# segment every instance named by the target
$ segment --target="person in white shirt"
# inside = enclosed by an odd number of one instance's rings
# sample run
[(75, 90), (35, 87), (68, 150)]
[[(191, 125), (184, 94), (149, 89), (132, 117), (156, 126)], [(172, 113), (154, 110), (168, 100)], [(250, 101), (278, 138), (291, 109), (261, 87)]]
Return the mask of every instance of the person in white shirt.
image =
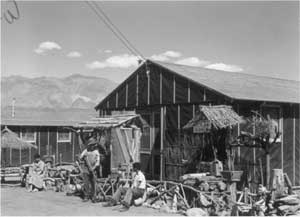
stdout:
[(85, 162), (82, 167), (83, 183), (84, 181), (83, 190), (83, 201), (88, 201), (90, 198), (93, 202), (94, 201), (96, 196), (96, 182), (95, 178), (96, 178), (95, 172), (96, 174), (96, 169), (98, 169), (100, 164), (100, 154), (97, 148), (98, 141), (93, 137), (88, 140), (87, 144), (87, 148), (82, 152), (80, 156), (80, 160), (86, 161)]
[[(132, 204), (133, 200), (143, 197), (146, 187), (146, 181), (145, 177), (140, 168), (140, 163), (136, 162), (134, 163), (133, 164), (133, 169), (134, 173), (133, 175), (132, 186), (128, 188), (123, 186), (120, 186), (114, 194), (110, 201), (106, 206), (116, 206), (119, 200), (123, 206), (120, 211), (125, 211), (129, 209), (129, 208)], [(125, 195), (123, 200), (121, 201), (120, 201), (121, 195)]]

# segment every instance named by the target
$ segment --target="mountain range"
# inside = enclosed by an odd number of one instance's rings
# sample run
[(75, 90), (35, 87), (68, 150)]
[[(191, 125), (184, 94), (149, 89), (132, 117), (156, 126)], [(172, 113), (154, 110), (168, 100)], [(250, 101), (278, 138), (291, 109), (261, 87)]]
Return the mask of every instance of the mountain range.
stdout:
[(112, 90), (117, 86), (117, 83), (107, 79), (99, 77), (87, 76), (75, 74), (70, 76), (62, 78), (54, 77), (45, 77), (29, 78), (21, 76), (17, 76), (1, 77), (1, 107), (4, 107), (12, 105), (13, 98), (15, 98), (15, 106), (18, 107), (43, 108), (78, 108), (91, 109), (98, 103)]

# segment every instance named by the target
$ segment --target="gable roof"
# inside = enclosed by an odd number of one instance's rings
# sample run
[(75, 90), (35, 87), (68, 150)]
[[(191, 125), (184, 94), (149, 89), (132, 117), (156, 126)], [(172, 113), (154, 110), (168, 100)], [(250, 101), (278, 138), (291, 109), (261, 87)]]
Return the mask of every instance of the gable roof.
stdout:
[(300, 103), (300, 82), (263, 76), (252, 75), (241, 72), (227, 72), (218, 70), (208, 69), (200, 67), (195, 67), (163, 62), (155, 61), (149, 61), (156, 64), (190, 80), (214, 90), (233, 99), (242, 100), (265, 101), (292, 103)]
[(77, 109), (73, 108), (65, 109), (38, 108), (33, 108), (15, 107), (15, 116), (13, 119), (11, 114), (12, 112), (12, 106), (8, 106), (1, 109), (1, 125), (5, 125), (10, 126), (10, 125), (21, 126), (71, 126), (79, 122), (98, 116), (94, 109)]

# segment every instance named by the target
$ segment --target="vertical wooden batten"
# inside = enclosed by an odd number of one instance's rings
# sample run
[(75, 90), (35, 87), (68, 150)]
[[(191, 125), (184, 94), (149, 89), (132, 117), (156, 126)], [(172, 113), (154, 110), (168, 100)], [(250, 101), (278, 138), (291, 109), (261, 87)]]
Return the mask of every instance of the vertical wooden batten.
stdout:
[(10, 167), (12, 164), (12, 148), (9, 148), (9, 157)]
[(164, 138), (165, 124), (166, 108), (165, 106), (161, 106), (160, 111), (160, 120), (160, 144), (161, 142), (160, 149), (160, 179), (161, 181), (164, 180), (165, 177), (164, 176), (165, 173), (164, 168), (165, 168), (164, 161)]
[[(20, 145), (20, 149), (19, 149), (19, 163), (20, 163), (20, 165), (22, 164), (21, 157), (22, 155), (21, 145)], [(22, 133), (21, 133), (21, 128), (20, 128), (20, 135), (22, 135)], [(21, 137), (21, 136), (20, 136)]]
[(281, 138), (282, 136), (281, 141), (281, 168), (283, 171), (284, 167), (284, 162), (283, 164), (284, 158), (284, 152), (283, 154), (284, 146), (283, 142), (284, 138), (284, 129), (283, 122), (284, 124), (283, 119), (283, 113), (281, 108), (280, 111), (280, 125), (279, 129), (283, 130), (282, 131)]
[(296, 109), (297, 108), (293, 107), (293, 185), (295, 185), (296, 181), (296, 141), (295, 143), (296, 139), (295, 135), (296, 133)]
[(193, 104), (193, 119), (195, 116), (195, 104)]
[(71, 132), (71, 137), (72, 135), (71, 139), (72, 138), (71, 142), (72, 144), (72, 160), (74, 163), (75, 157), (75, 136), (74, 132)]
[(177, 129), (180, 130), (180, 123), (181, 125), (180, 120), (180, 105), (178, 105), (177, 110), (177, 119), (178, 117), (177, 125)]
[(162, 76), (161, 67), (160, 70), (160, 104), (162, 104)]
[(38, 152), (40, 155), (40, 147), (41, 143), (40, 145), (41, 141), (41, 127), (39, 127), (39, 137), (38, 148)]
[(190, 81), (188, 81), (188, 102), (189, 104), (191, 99), (189, 98), (191, 98), (190, 93)]
[(175, 105), (176, 101), (176, 84), (175, 75), (173, 75), (173, 102)]
[(116, 108), (118, 108), (118, 92), (116, 92)]
[(139, 101), (139, 96), (138, 98), (139, 92), (139, 75), (137, 72), (136, 81), (136, 107), (138, 107)]
[[(238, 150), (238, 162), (240, 163), (241, 162), (240, 159), (241, 153), (241, 149), (239, 146), (237, 150)], [(238, 136), (240, 136), (240, 123), (238, 123), (237, 128), (238, 132), (237, 133)], [(237, 106), (237, 114), (240, 115), (240, 107), (238, 103)]]
[(147, 76), (147, 104), (150, 105), (150, 69), (149, 72), (147, 68), (146, 70)]
[(50, 153), (49, 154), (50, 140), (50, 131), (48, 127), (48, 129), (47, 133), (48, 131), (47, 136), (47, 141), (46, 154), (49, 155)]
[(127, 109), (128, 103), (128, 84), (126, 81), (126, 91), (125, 102), (125, 106)]
[[(256, 166), (256, 148), (253, 148), (253, 173), (255, 176)], [(253, 125), (253, 135), (255, 135), (256, 131), (255, 125)], [(253, 142), (255, 146), (255, 141), (253, 141)]]

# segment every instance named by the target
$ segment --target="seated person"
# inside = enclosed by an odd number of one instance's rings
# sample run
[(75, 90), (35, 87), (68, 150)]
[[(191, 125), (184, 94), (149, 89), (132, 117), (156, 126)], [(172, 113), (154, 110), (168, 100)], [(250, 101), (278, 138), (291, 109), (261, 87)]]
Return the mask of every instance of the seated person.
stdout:
[(45, 164), (45, 177), (53, 177), (55, 172), (53, 168), (53, 161), (52, 157), (47, 156), (47, 158), (46, 156), (44, 160)]
[[(125, 211), (129, 209), (129, 208), (132, 204), (133, 200), (143, 197), (146, 187), (146, 180), (144, 174), (141, 172), (140, 167), (140, 163), (137, 162), (133, 164), (133, 172), (134, 170), (132, 186), (128, 188), (129, 187), (120, 186), (114, 194), (112, 198), (110, 200), (105, 206), (116, 206), (119, 201), (124, 206), (119, 210), (121, 211)], [(120, 200), (122, 195), (125, 195), (123, 200), (121, 201)]]
[(29, 187), (28, 191), (30, 192), (34, 191), (38, 191), (42, 189), (43, 187), (43, 182), (45, 167), (45, 163), (41, 160), (40, 155), (36, 153), (34, 156), (34, 161), (32, 165), (32, 169), (30, 173), (29, 174), (29, 179), (28, 181)]

